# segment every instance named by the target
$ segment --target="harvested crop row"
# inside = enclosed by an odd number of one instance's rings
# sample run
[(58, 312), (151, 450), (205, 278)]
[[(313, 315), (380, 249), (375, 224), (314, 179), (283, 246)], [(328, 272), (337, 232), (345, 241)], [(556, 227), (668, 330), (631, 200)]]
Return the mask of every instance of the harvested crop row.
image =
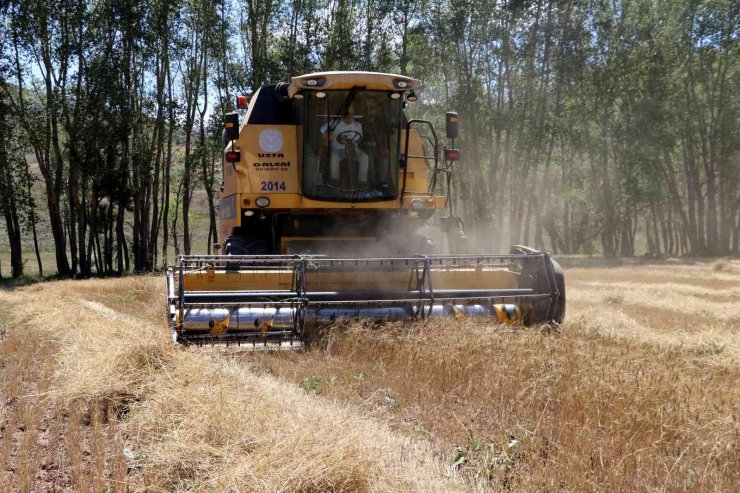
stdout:
[(36, 336), (54, 337), (63, 349), (57, 379), (57, 395), (61, 398), (114, 406), (126, 415), (121, 429), (127, 438), (130, 466), (139, 473), (132, 480), (149, 488), (192, 491), (453, 491), (463, 489), (455, 479), (447, 477), (425, 443), (400, 436), (381, 423), (360, 414), (356, 408), (306, 394), (297, 387), (225, 360), (173, 346), (163, 328), (81, 298), (85, 290), (106, 289), (112, 281), (78, 281), (39, 285), (9, 294), (9, 303), (15, 307), (19, 322)]

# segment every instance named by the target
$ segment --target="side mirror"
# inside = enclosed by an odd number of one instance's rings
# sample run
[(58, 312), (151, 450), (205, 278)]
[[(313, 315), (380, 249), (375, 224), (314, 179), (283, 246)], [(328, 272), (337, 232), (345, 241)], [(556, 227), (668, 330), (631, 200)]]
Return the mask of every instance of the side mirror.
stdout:
[(225, 114), (224, 119), (224, 141), (228, 142), (231, 141), (238, 140), (239, 136), (239, 115), (235, 112)]
[(459, 133), (459, 120), (457, 112), (446, 112), (446, 135), (448, 139), (454, 139), (458, 137)]

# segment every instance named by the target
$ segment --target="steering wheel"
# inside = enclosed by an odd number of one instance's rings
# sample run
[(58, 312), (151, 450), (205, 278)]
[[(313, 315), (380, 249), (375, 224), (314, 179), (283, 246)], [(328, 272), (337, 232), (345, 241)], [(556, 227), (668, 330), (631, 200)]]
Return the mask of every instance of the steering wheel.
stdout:
[(352, 142), (356, 144), (362, 140), (362, 135), (360, 132), (353, 130), (346, 130), (339, 133), (336, 137), (337, 141), (341, 143), (348, 142)]

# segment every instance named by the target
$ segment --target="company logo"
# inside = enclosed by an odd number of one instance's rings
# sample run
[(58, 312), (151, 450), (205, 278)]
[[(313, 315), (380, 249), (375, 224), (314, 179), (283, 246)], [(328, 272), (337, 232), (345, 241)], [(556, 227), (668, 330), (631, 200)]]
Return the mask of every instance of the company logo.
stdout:
[(291, 165), (291, 161), (281, 161), (279, 162), (254, 162), (253, 167), (259, 170), (288, 170)]
[(275, 129), (266, 129), (259, 133), (259, 145), (262, 150), (268, 153), (276, 153), (282, 149), (283, 145), (283, 138), (281, 132)]

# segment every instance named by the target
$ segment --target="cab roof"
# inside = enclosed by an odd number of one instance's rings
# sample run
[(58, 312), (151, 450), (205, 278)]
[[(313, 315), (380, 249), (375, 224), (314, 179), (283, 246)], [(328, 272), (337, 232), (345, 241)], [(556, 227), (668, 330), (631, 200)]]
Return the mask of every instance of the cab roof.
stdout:
[(290, 97), (303, 90), (347, 90), (353, 87), (361, 87), (370, 90), (401, 91), (399, 92), (414, 91), (419, 90), (419, 81), (403, 75), (373, 72), (351, 71), (330, 71), (328, 72), (319, 72), (293, 77), (290, 84), (288, 91)]

